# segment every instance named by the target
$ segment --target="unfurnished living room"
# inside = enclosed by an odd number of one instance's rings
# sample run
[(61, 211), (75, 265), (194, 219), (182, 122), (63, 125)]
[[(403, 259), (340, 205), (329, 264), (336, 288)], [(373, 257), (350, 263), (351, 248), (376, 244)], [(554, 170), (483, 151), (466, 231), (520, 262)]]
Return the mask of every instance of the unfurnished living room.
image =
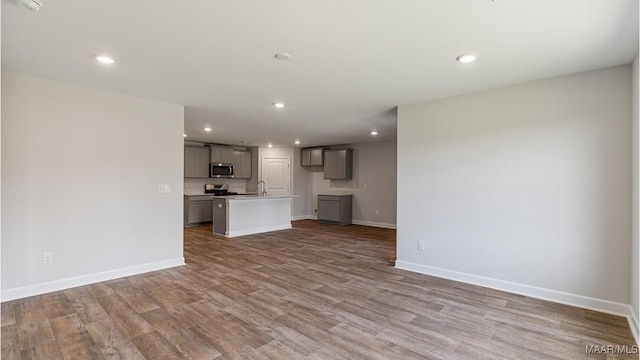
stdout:
[(639, 10), (638, 0), (352, 0), (193, 1), (1, 0), (0, 241), (1, 359), (638, 359), (640, 300), (640, 141), (638, 84)]

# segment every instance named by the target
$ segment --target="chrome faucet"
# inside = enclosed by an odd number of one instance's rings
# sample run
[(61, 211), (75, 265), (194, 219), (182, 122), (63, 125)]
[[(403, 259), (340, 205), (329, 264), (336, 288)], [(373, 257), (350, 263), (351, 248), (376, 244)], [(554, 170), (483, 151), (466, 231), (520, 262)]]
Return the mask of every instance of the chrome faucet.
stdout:
[[(259, 180), (257, 184), (257, 189), (258, 195), (263, 196), (264, 196), (268, 193), (267, 192), (265, 188), (266, 184), (264, 180)], [(260, 186), (262, 183), (262, 191), (260, 191)]]

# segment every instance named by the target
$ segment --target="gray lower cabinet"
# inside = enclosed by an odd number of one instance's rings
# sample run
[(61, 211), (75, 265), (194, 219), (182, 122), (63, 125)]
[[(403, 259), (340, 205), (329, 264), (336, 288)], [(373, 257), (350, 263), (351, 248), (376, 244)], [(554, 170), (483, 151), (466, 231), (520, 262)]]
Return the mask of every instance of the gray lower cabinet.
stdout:
[(319, 222), (324, 223), (344, 225), (348, 225), (352, 223), (352, 195), (318, 195), (318, 209), (317, 216)]
[(184, 152), (184, 176), (187, 178), (209, 178), (209, 149), (204, 147), (185, 147)]
[(194, 225), (205, 222), (211, 222), (213, 219), (213, 199), (209, 196), (185, 196), (184, 209), (184, 225), (187, 226)]
[(213, 232), (221, 235), (225, 235), (226, 231), (226, 226), (227, 222), (226, 215), (226, 203), (225, 199), (217, 198), (213, 200)]
[(239, 179), (250, 179), (252, 176), (252, 153), (248, 151), (237, 151), (233, 150), (232, 157), (234, 168), (234, 178)]
[(342, 149), (340, 150), (325, 150), (324, 155), (324, 179), (331, 179), (340, 180), (343, 179), (351, 179), (352, 175), (353, 149)]

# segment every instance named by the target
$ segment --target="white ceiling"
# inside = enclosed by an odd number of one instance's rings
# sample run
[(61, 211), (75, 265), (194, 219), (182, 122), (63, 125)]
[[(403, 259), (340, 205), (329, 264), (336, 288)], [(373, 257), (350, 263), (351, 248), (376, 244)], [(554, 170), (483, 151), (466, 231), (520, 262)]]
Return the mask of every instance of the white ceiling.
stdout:
[[(632, 62), (638, 48), (638, 0), (405, 0), (189, 0), (46, 0), (38, 13), (15, 6), (15, 0), (2, 0), (2, 69), (41, 76), (132, 95), (185, 105), (185, 131), (191, 139), (218, 143), (291, 146), (296, 138), (305, 146), (392, 140), (396, 137), (395, 106)], [(471, 51), (480, 54), (477, 62), (466, 66), (455, 61), (456, 55)], [(97, 53), (113, 55), (117, 62), (109, 67), (98, 63), (91, 57)], [(273, 59), (276, 52), (289, 52), (293, 59), (284, 62)], [(278, 111), (271, 105), (279, 100), (288, 105)], [(367, 133), (374, 128), (381, 133), (375, 138)], [(210, 134), (201, 130), (206, 126), (214, 127)]]

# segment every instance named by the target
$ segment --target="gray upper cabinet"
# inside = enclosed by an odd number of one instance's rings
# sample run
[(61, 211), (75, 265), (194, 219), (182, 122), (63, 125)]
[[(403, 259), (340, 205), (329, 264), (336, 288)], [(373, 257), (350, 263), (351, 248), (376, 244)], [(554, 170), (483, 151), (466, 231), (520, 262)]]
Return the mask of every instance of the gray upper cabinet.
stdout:
[(185, 154), (184, 169), (184, 176), (188, 178), (209, 178), (209, 149), (204, 147), (185, 147), (184, 156)]
[(301, 166), (323, 166), (323, 148), (311, 148), (309, 149), (301, 149)]
[(301, 149), (301, 166), (310, 166), (311, 162), (310, 151), (309, 149)]
[(323, 151), (322, 147), (317, 149), (310, 149), (311, 166), (322, 166), (323, 164)]
[(343, 149), (339, 150), (325, 150), (324, 155), (324, 179), (333, 179), (337, 180), (342, 179), (351, 179), (352, 175), (353, 149)]
[(234, 178), (246, 179), (250, 179), (252, 176), (252, 153), (248, 151), (232, 151), (232, 162), (234, 166)]
[(218, 146), (213, 146), (213, 144), (210, 148), (210, 163), (233, 163), (233, 158), (232, 154), (234, 149), (230, 147)]

